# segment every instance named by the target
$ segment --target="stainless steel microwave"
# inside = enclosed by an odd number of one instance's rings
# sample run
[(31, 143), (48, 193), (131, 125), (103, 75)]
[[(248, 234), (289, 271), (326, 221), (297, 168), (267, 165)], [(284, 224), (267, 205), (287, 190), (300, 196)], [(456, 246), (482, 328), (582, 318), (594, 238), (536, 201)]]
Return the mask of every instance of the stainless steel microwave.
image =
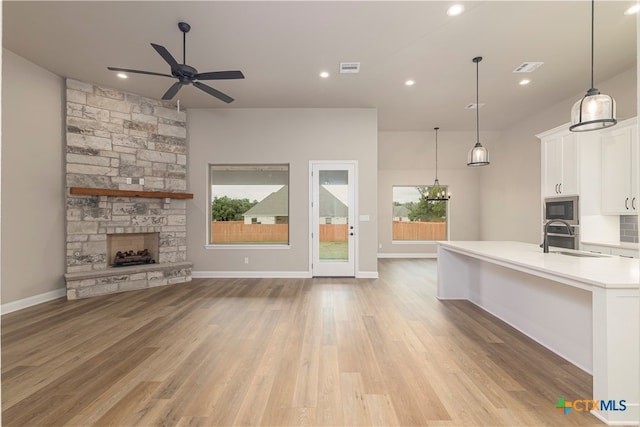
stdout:
[(565, 221), (571, 225), (579, 225), (579, 219), (578, 196), (570, 197), (548, 198), (544, 200), (544, 219), (545, 223), (550, 220), (561, 220)]

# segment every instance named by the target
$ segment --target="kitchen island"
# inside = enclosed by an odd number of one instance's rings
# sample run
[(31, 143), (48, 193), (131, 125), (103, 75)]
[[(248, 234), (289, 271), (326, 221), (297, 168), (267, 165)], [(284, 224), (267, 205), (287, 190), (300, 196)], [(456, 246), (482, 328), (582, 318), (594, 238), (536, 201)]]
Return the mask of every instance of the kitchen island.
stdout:
[(569, 254), (544, 253), (538, 245), (519, 242), (495, 241), (454, 241), (438, 243), (438, 299), (466, 299), (484, 309), (589, 373), (593, 375), (593, 396), (563, 396), (567, 401), (585, 399), (627, 401), (626, 411), (593, 411), (594, 415), (609, 424), (638, 424), (640, 413), (636, 404), (640, 397), (640, 353), (638, 344), (640, 332), (640, 260), (614, 256), (588, 256), (576, 251), (565, 251)]

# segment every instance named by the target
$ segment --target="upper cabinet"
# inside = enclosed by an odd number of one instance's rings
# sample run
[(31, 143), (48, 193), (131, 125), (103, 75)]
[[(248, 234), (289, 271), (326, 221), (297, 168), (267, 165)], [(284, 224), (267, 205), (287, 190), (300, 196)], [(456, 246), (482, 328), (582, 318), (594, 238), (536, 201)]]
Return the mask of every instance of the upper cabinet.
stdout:
[(625, 215), (637, 213), (640, 203), (637, 185), (638, 163), (638, 145), (636, 123), (635, 118), (620, 123), (616, 126), (601, 133), (602, 167), (602, 214)]
[(537, 136), (542, 140), (542, 187), (543, 197), (555, 197), (573, 195), (577, 195), (579, 190), (578, 169), (578, 152), (577, 135), (568, 131), (567, 127), (563, 125), (562, 129), (555, 129)]

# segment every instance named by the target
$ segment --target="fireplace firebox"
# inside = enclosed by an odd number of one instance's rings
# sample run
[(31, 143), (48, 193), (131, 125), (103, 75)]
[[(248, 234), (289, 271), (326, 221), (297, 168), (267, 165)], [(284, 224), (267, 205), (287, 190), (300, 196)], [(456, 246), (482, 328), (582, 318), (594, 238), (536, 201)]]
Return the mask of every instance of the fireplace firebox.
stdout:
[(158, 259), (159, 233), (124, 233), (120, 234), (107, 234), (107, 251), (109, 267), (118, 267), (156, 263)]

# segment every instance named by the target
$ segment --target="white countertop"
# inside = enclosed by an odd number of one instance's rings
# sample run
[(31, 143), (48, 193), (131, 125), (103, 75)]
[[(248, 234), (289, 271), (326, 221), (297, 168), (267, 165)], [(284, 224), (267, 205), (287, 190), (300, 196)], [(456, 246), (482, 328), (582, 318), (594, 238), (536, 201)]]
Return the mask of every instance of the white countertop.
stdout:
[[(444, 241), (439, 243), (443, 248), (518, 270), (560, 281), (575, 286), (587, 289), (594, 286), (602, 288), (638, 288), (640, 284), (640, 260), (614, 256), (592, 257), (577, 257), (554, 253), (544, 253), (538, 245), (528, 243), (509, 241)], [(557, 247), (550, 250), (559, 250)]]

